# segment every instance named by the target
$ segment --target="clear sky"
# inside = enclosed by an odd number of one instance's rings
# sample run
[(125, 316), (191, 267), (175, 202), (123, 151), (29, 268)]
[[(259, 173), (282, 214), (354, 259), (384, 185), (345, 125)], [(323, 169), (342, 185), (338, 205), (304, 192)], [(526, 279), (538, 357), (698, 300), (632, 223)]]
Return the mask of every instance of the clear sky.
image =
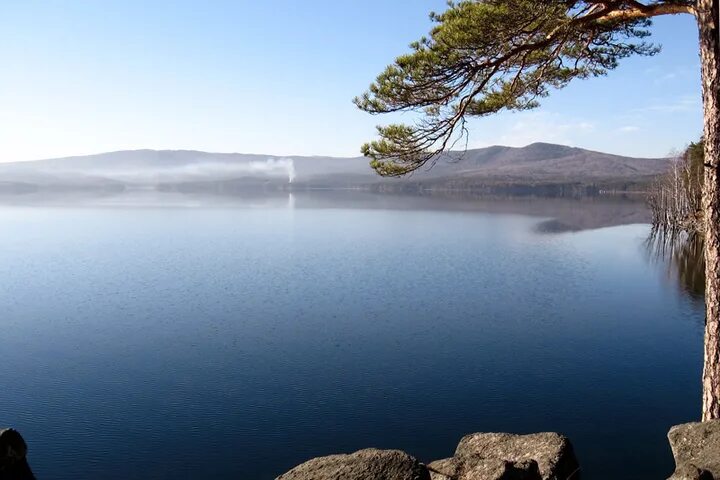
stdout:
[[(363, 92), (378, 72), (430, 28), (428, 12), (445, 8), (445, 0), (193, 0), (0, 0), (0, 161), (24, 160), (128, 149), (189, 149), (281, 155), (358, 155), (360, 144), (374, 136), (374, 125), (393, 118), (372, 117), (356, 109), (350, 99)], [(675, 17), (656, 20), (654, 39), (665, 47), (657, 57), (630, 59), (607, 77), (575, 83), (545, 100), (541, 109), (480, 119), (471, 123), (470, 147), (498, 144), (520, 146), (540, 140), (635, 156), (662, 156), (698, 138), (701, 132), (700, 86), (696, 28), (691, 18)]]

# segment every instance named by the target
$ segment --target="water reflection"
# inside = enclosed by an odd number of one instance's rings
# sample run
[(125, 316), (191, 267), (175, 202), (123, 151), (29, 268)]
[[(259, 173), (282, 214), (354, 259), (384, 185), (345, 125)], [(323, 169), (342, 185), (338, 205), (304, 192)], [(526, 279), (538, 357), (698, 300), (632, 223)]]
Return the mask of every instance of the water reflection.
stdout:
[[(634, 480), (638, 474), (626, 465), (641, 464), (646, 478), (666, 478), (673, 467), (665, 436), (668, 426), (696, 419), (702, 351), (701, 309), (667, 292), (637, 246), (647, 233), (643, 203), (617, 199), (463, 199), (335, 191), (249, 196), (199, 196), (176, 193), (136, 192), (93, 199), (59, 195), (55, 201), (37, 201), (38, 208), (0, 207), (0, 308), (2, 312), (0, 425), (15, 425), (33, 442), (32, 465), (40, 477), (128, 479), (142, 470), (145, 478), (240, 478), (269, 480), (308, 458), (372, 446), (403, 449), (426, 461), (448, 457), (459, 438), (472, 431), (561, 431), (572, 437), (588, 479)], [(588, 230), (625, 222), (643, 225)], [(584, 232), (538, 235), (534, 228), (548, 232)]]
[(700, 302), (704, 301), (705, 277), (705, 265), (703, 251), (703, 240), (701, 235), (684, 233), (671, 234), (659, 229), (653, 229), (646, 242), (646, 247), (649, 258), (654, 262), (665, 264), (668, 276), (673, 279), (683, 293), (692, 299)]
[(535, 229), (536, 233), (551, 234), (582, 231), (614, 226), (644, 223), (649, 223), (650, 215), (643, 198), (635, 196), (613, 196), (569, 198), (521, 197), (491, 197), (474, 195), (470, 192), (427, 191), (411, 193), (379, 193), (356, 189), (314, 190), (291, 192), (263, 189), (234, 192), (226, 194), (169, 192), (150, 190), (132, 190), (120, 192), (40, 192), (23, 195), (0, 195), (0, 206), (132, 208), (254, 208), (277, 209), (328, 209), (403, 210), (478, 212), (532, 216), (541, 218)]

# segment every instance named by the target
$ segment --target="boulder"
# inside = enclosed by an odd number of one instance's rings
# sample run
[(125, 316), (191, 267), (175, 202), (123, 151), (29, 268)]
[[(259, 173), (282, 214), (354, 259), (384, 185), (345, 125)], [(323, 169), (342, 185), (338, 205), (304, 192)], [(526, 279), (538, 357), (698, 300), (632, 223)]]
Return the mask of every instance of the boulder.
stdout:
[(453, 458), (435, 461), (425, 466), (404, 452), (392, 450), (363, 450), (350, 455), (335, 455), (311, 460), (280, 476), (276, 480), (509, 480), (580, 480), (580, 469), (568, 438), (555, 433), (544, 433), (529, 435), (516, 435), (496, 433), (468, 435), (461, 440)]
[(519, 462), (512, 462), (494, 459), (482, 459), (475, 463), (462, 467), (459, 475), (458, 480), (541, 480), (538, 464), (533, 460), (527, 460)]
[(0, 480), (34, 480), (34, 477), (26, 459), (27, 451), (27, 446), (23, 438), (18, 432), (12, 429), (0, 430)]
[(676, 426), (671, 429), (668, 435), (676, 465), (676, 470), (669, 480), (720, 480), (720, 419), (707, 422), (699, 423), (690, 423)]
[(537, 462), (533, 460), (528, 460), (520, 462), (512, 462), (496, 459), (476, 459), (469, 464), (463, 464), (455, 458), (451, 458), (433, 462), (427, 465), (432, 480), (541, 480), (541, 476)]
[(714, 480), (714, 476), (709, 471), (705, 470), (689, 465), (684, 465), (677, 468), (670, 480)]
[(366, 449), (349, 455), (335, 455), (313, 459), (301, 465), (278, 477), (277, 480), (370, 480), (430, 480), (430, 476), (426, 467), (413, 457), (401, 451), (393, 450)]
[(435, 461), (428, 464), (427, 467), (430, 473), (431, 480), (453, 480), (457, 479), (459, 472), (459, 463), (454, 457), (446, 459)]
[(479, 433), (466, 436), (460, 441), (454, 457), (458, 465), (457, 480), (513, 479), (552, 480), (580, 480), (580, 469), (571, 444), (567, 438), (556, 433), (543, 433), (527, 435), (518, 435), (499, 433)]

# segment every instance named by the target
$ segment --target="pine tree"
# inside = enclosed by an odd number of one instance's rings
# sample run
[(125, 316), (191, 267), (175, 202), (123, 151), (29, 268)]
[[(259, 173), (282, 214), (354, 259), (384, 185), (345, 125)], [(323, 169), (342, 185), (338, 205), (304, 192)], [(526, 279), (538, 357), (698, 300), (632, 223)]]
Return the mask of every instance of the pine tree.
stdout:
[(706, 269), (706, 320), (702, 415), (704, 420), (720, 418), (720, 175), (720, 71), (719, 0), (667, 0), (647, 1), (625, 0), (589, 1), (565, 0), (463, 0), (451, 3), (444, 13), (430, 15), (435, 24), (429, 35), (412, 44), (410, 53), (399, 57), (379, 75), (366, 93), (354, 100), (358, 107), (372, 114), (406, 111), (418, 112), (417, 121), (410, 125), (397, 124), (377, 127), (380, 138), (362, 146), (362, 153), (371, 159), (371, 166), (383, 176), (402, 176), (434, 161), (468, 133), (466, 125), (467, 118), (486, 116), (505, 110), (524, 110), (534, 108), (554, 89), (563, 88), (573, 80), (604, 75), (618, 66), (620, 60), (633, 55), (654, 55), (660, 50), (649, 41), (652, 17), (668, 15), (694, 15), (698, 23), (704, 114), (704, 181), (702, 199)]

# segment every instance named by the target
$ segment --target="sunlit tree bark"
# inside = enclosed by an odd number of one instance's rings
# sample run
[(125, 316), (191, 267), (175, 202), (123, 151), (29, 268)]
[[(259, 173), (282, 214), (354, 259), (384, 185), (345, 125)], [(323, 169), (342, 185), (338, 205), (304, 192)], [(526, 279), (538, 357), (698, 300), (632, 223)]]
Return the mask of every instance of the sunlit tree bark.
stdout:
[(700, 50), (704, 114), (705, 166), (702, 205), (704, 218), (705, 238), (706, 284), (706, 321), (704, 354), (703, 393), (703, 420), (707, 420), (720, 418), (720, 188), (718, 170), (720, 166), (720, 61), (719, 0), (699, 0), (696, 5), (700, 36)]

